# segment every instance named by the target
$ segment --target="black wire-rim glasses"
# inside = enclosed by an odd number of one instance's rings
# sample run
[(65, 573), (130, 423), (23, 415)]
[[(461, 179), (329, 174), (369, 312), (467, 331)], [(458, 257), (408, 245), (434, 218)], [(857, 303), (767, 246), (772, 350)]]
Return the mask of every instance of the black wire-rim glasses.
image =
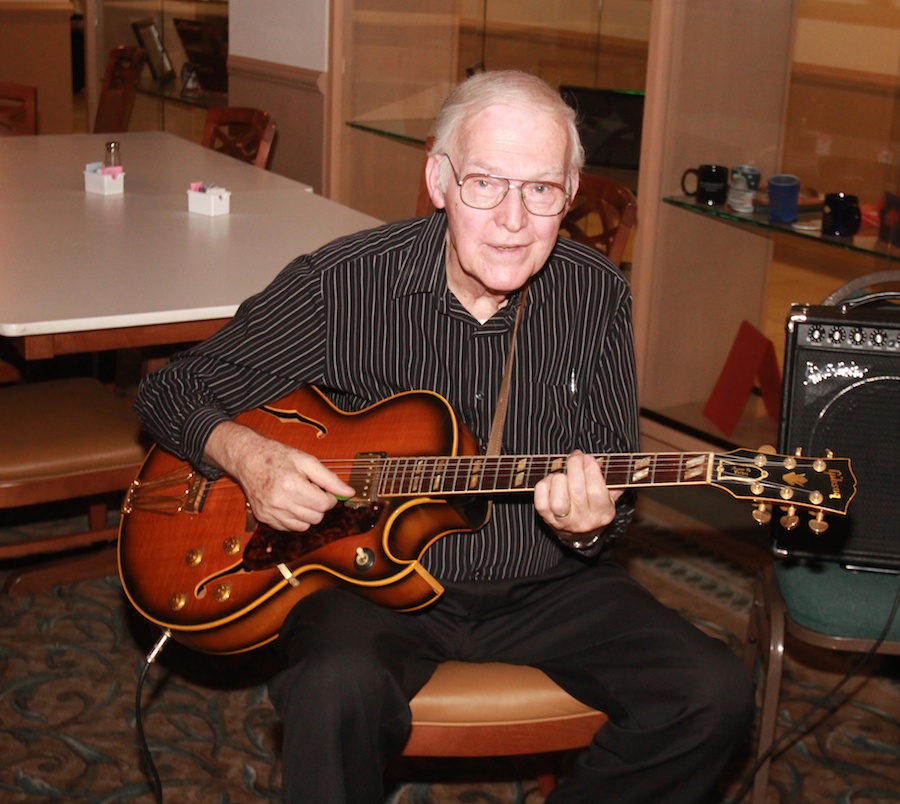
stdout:
[(512, 187), (511, 182), (517, 182), (523, 204), (528, 212), (536, 216), (549, 217), (559, 215), (566, 207), (570, 196), (564, 186), (553, 182), (511, 179), (487, 174), (468, 174), (460, 178), (448, 154), (444, 153), (449, 163), (460, 192), (460, 198), (465, 205), (475, 209), (486, 210), (497, 207), (505, 198)]

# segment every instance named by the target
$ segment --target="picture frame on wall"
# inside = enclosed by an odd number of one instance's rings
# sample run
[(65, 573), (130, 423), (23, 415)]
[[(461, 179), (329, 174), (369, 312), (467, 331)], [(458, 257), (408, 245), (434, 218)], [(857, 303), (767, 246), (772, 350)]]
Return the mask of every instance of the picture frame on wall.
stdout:
[(147, 18), (132, 22), (132, 27), (139, 44), (148, 53), (148, 64), (152, 74), (157, 83), (164, 84), (174, 79), (175, 73), (172, 63), (163, 43), (156, 21), (152, 18)]

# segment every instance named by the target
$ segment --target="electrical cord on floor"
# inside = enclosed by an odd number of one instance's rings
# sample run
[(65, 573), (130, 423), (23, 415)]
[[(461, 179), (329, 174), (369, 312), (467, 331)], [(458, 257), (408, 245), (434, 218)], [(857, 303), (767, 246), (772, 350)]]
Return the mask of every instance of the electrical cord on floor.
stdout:
[(751, 789), (757, 773), (764, 764), (786, 750), (805, 734), (800, 731), (814, 714), (826, 708), (843, 688), (876, 654), (890, 633), (900, 605), (900, 586), (899, 586), (888, 618), (881, 632), (873, 644), (844, 676), (789, 728), (776, 739), (765, 753), (759, 757), (745, 778), (743, 783), (732, 800), (732, 804), (739, 804)]
[(171, 636), (171, 630), (165, 629), (145, 659), (138, 681), (135, 702), (135, 716), (136, 728), (142, 756), (151, 779), (151, 783), (157, 804), (162, 804), (163, 797), (162, 784), (154, 761), (144, 734), (142, 720), (142, 691), (145, 680), (150, 667), (156, 659)]

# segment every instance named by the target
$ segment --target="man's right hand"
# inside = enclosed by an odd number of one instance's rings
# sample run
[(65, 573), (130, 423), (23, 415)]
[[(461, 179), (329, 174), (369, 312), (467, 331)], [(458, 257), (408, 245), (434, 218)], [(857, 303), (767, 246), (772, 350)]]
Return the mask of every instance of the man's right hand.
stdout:
[(225, 421), (214, 429), (206, 444), (205, 459), (234, 478), (242, 487), (256, 519), (279, 530), (301, 532), (320, 522), (326, 512), (336, 505), (339, 499), (353, 496), (354, 490), (328, 469), (314, 456), (265, 437), (242, 425)]

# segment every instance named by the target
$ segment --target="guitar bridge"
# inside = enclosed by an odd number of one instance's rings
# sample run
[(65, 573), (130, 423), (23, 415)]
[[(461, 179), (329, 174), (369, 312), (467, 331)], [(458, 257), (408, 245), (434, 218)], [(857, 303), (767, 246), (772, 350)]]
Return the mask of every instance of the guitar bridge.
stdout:
[(355, 491), (355, 495), (344, 502), (344, 506), (351, 508), (360, 508), (370, 506), (377, 498), (378, 481), (380, 477), (386, 453), (382, 452), (357, 453), (348, 481)]

